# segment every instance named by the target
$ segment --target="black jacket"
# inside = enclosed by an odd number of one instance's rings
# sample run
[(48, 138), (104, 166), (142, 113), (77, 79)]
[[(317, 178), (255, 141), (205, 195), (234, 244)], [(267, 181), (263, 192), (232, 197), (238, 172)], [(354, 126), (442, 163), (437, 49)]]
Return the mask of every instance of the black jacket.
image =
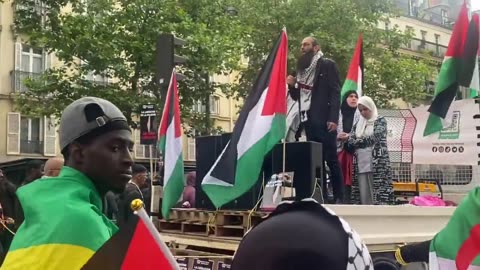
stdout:
[[(327, 58), (322, 57), (318, 60), (316, 70), (311, 99), (310, 109), (307, 115), (310, 122), (316, 128), (325, 128), (327, 122), (338, 123), (340, 104), (340, 83), (339, 72), (335, 62)], [(300, 91), (299, 89), (291, 86), (289, 86), (289, 93), (293, 100), (299, 100)]]
[(126, 186), (125, 191), (119, 196), (118, 213), (117, 225), (121, 226), (125, 225), (134, 215), (133, 211), (131, 208), (131, 202), (135, 199), (142, 199), (143, 202), (143, 199), (142, 194), (138, 189), (133, 183), (128, 183)]

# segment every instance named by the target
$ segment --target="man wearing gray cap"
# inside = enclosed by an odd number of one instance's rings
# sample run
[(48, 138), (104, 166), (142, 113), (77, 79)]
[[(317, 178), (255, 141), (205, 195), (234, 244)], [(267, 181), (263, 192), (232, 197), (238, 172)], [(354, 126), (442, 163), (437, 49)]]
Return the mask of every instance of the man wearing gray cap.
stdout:
[(92, 97), (85, 97), (75, 101), (66, 107), (62, 114), (59, 133), (60, 145), (65, 162), (59, 176), (41, 179), (19, 189), (17, 193), (25, 214), (25, 219), (17, 232), (1, 269), (80, 269), (96, 250), (102, 246), (118, 229), (115, 224), (102, 214), (102, 198), (107, 191), (122, 192), (131, 177), (132, 156), (130, 152), (133, 147), (132, 134), (125, 117), (117, 107), (108, 101)]

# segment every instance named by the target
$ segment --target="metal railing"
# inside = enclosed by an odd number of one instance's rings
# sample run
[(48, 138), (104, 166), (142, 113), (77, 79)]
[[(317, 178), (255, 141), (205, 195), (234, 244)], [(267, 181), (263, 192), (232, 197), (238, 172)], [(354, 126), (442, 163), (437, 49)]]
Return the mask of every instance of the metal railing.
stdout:
[(447, 50), (447, 46), (445, 46), (438, 44), (419, 39), (412, 39), (408, 45), (402, 47), (405, 49), (413, 51), (418, 52), (426, 53), (436, 57), (443, 58), (445, 55)]
[(24, 92), (28, 91), (28, 87), (26, 87), (24, 83), (26, 79), (38, 79), (43, 74), (39, 73), (27, 72), (18, 70), (14, 70), (11, 74), (12, 74), (12, 87), (14, 92)]
[(43, 152), (43, 146), (44, 142), (43, 141), (35, 140), (34, 141), (30, 140), (21, 140), (20, 145), (20, 151), (21, 153), (30, 154), (42, 154)]

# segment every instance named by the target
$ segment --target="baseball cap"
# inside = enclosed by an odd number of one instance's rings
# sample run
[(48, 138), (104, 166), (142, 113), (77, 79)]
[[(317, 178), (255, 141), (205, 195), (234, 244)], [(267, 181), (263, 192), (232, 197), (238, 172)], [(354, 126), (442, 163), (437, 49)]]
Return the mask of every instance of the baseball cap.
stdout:
[(130, 130), (126, 118), (120, 110), (112, 103), (104, 99), (93, 97), (83, 97), (73, 102), (64, 109), (61, 118), (59, 132), (59, 141), (62, 151), (70, 144), (85, 135), (100, 131), (107, 132), (107, 131), (125, 129)]
[(352, 269), (361, 270), (373, 269), (373, 263), (368, 250), (358, 234), (354, 231), (346, 221), (339, 217), (331, 210), (312, 199), (307, 199), (297, 202), (285, 202), (280, 204), (269, 216), (254, 227), (244, 236), (233, 258), (232, 269), (237, 270), (247, 269), (252, 270), (294, 270), (298, 269), (321, 270), (348, 270)]

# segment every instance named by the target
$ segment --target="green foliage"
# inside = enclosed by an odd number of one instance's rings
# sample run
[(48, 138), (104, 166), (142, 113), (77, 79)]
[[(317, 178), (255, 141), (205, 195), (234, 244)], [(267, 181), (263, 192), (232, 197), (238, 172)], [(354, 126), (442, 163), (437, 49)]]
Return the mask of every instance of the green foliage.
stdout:
[(413, 103), (426, 98), (425, 79), (430, 77), (431, 72), (430, 63), (399, 54), (399, 48), (411, 40), (412, 33), (399, 31), (397, 27), (390, 27), (389, 32), (378, 28), (379, 23), (387, 21), (389, 17), (396, 16), (392, 1), (386, 0), (270, 0), (259, 1), (251, 0), (244, 0), (236, 6), (241, 11), (240, 16), (249, 31), (248, 37), (250, 41), (244, 51), (245, 56), (249, 58), (249, 66), (243, 69), (239, 79), (240, 83), (234, 94), (238, 97), (246, 96), (268, 50), (274, 42), (283, 26), (286, 26), (289, 40), (289, 72), (293, 72), (301, 41), (304, 37), (312, 35), (319, 40), (322, 50), (326, 56), (336, 61), (339, 68), (342, 80), (345, 78), (359, 32), (363, 33), (364, 45), (365, 65), (365, 80), (366, 94), (370, 95), (379, 103), (379, 107), (392, 107), (391, 100), (397, 98)]
[[(39, 9), (36, 0), (16, 0), (17, 10), (15, 20), (16, 31), (27, 35), (32, 45), (43, 47), (54, 53), (64, 65), (50, 69), (41, 80), (25, 82), (31, 90), (16, 97), (17, 108), (23, 113), (31, 115), (54, 114), (58, 116), (69, 102), (83, 96), (92, 95), (108, 99), (118, 106), (127, 116), (134, 127), (133, 116), (139, 112), (140, 105), (147, 103), (156, 104), (159, 109), (164, 108), (160, 101), (162, 92), (153, 79), (155, 68), (155, 46), (158, 35), (165, 32), (171, 32), (188, 42), (179, 52), (188, 58), (188, 62), (180, 70), (188, 79), (180, 83), (181, 108), (183, 117), (187, 119), (193, 118), (192, 105), (198, 100), (204, 100), (220, 86), (208, 80), (209, 75), (220, 73), (228, 74), (237, 68), (242, 46), (237, 37), (241, 35), (242, 30), (235, 16), (231, 16), (224, 9), (230, 5), (230, 0), (138, 0), (134, 1), (118, 0), (71, 0), (44, 0), (44, 8)], [(107, 76), (111, 81), (107, 84), (85, 81), (85, 75), (92, 74)], [(190, 122), (192, 128), (201, 127), (201, 122)], [(220, 85), (228, 90), (229, 85)]]
[[(120, 107), (134, 127), (133, 117), (139, 112), (141, 104), (152, 103), (162, 109), (160, 88), (153, 79), (154, 72), (156, 39), (160, 33), (171, 32), (188, 42), (178, 53), (187, 57), (189, 61), (179, 69), (186, 76), (186, 80), (180, 82), (181, 113), (190, 135), (195, 130), (202, 134), (216, 133), (208, 113), (199, 115), (190, 109), (197, 100), (208, 101), (209, 97), (218, 88), (229, 96), (241, 98), (247, 95), (264, 60), (283, 26), (287, 27), (289, 39), (289, 71), (293, 71), (301, 40), (306, 36), (313, 35), (317, 37), (326, 56), (335, 60), (339, 66), (341, 77), (345, 77), (358, 34), (362, 32), (364, 36), (366, 93), (374, 98), (381, 107), (389, 107), (392, 99), (401, 98), (408, 102), (415, 103), (425, 98), (424, 80), (430, 76), (430, 64), (398, 53), (400, 46), (410, 40), (412, 33), (403, 33), (394, 27), (387, 31), (377, 28), (378, 23), (394, 16), (391, 0), (147, 0), (43, 0), (44, 6), (39, 8), (36, 0), (15, 0), (16, 11), (15, 26), (17, 32), (28, 35), (31, 45), (42, 47), (54, 53), (63, 64), (49, 69), (40, 80), (30, 80), (24, 83), (32, 90), (16, 95), (17, 109), (22, 113), (34, 116), (49, 114), (59, 115), (68, 103), (82, 96), (92, 95), (108, 99)], [(229, 74), (234, 71), (239, 71), (239, 84), (221, 84), (210, 81), (213, 74)], [(85, 79), (89, 73), (109, 77), (109, 83), (92, 82)], [(239, 66), (242, 54), (249, 60), (248, 66)]]

